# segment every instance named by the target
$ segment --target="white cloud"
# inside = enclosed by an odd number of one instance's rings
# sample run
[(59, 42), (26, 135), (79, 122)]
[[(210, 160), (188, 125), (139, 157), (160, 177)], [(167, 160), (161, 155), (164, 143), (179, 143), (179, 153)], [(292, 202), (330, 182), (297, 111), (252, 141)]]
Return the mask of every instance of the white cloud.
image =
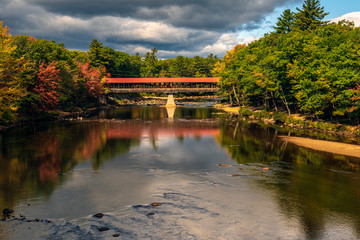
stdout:
[(330, 22), (338, 22), (342, 20), (346, 20), (352, 22), (354, 22), (355, 26), (356, 27), (360, 27), (360, 12), (351, 12), (353, 13), (349, 13), (334, 19), (330, 20)]

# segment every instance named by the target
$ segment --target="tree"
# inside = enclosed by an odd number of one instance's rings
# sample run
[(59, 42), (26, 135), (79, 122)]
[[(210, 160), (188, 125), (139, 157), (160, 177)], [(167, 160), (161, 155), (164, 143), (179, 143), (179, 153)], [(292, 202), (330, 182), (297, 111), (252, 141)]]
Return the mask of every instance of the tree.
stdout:
[(39, 66), (44, 62), (45, 65), (47, 65), (54, 61), (58, 63), (63, 62), (71, 61), (72, 59), (69, 51), (65, 48), (63, 43), (57, 43), (54, 41), (50, 41), (43, 39), (37, 39), (26, 35), (24, 36), (17, 36), (13, 37), (15, 43), (17, 47), (15, 51), (14, 56), (18, 57), (18, 58), (22, 57), (33, 62), (38, 66)]
[(229, 50), (223, 59), (223, 63), (218, 67), (221, 72), (221, 86), (223, 94), (226, 98), (228, 98), (231, 104), (233, 103), (233, 97), (239, 105), (245, 105), (249, 100), (247, 97), (248, 90), (251, 91), (251, 83), (247, 81), (247, 79), (245, 75), (248, 71), (245, 69), (252, 64), (248, 64), (251, 58), (251, 54), (248, 53), (246, 44), (240, 44), (235, 46), (232, 50)]
[(39, 96), (38, 101), (38, 106), (42, 110), (46, 110), (54, 108), (57, 105), (60, 94), (58, 93), (59, 87), (59, 83), (61, 80), (60, 74), (60, 70), (56, 68), (55, 62), (51, 62), (46, 68), (43, 62), (40, 67), (37, 80), (34, 87), (33, 92)]
[(17, 111), (20, 105), (21, 98), (25, 95), (25, 90), (21, 87), (20, 82), (21, 81), (20, 76), (22, 70), (21, 67), (23, 60), (22, 58), (15, 58), (13, 54), (17, 47), (12, 43), (12, 37), (8, 31), (9, 30), (7, 26), (3, 27), (3, 23), (4, 22), (0, 21), (0, 122), (6, 123), (13, 122), (17, 120)]
[(286, 9), (282, 14), (281, 16), (277, 18), (278, 20), (275, 27), (273, 28), (279, 33), (287, 33), (292, 32), (292, 30), (295, 18), (295, 14), (289, 9)]
[(296, 28), (303, 31), (306, 30), (312, 30), (316, 28), (321, 25), (325, 24), (327, 22), (322, 21), (324, 17), (328, 15), (329, 13), (324, 12), (324, 7), (322, 7), (319, 0), (305, 0), (302, 6), (302, 9), (296, 8), (298, 12), (298, 13), (295, 14), (295, 20), (294, 24)]
[(76, 80), (78, 84), (78, 88), (83, 89), (84, 89), (84, 97), (87, 99), (92, 99), (90, 98), (96, 99), (102, 96), (104, 92), (103, 85), (101, 77), (101, 71), (97, 69), (91, 66), (90, 66), (89, 62), (85, 63), (85, 64), (78, 62), (78, 69), (79, 69)]
[(144, 77), (155, 77), (157, 76), (159, 72), (158, 65), (158, 59), (156, 55), (156, 54), (158, 50), (156, 48), (153, 48), (152, 50), (151, 48), (151, 52), (147, 52), (144, 59), (143, 65), (141, 69), (141, 76)]
[(89, 56), (90, 64), (95, 67), (99, 67), (104, 66), (108, 68), (111, 68), (108, 66), (112, 63), (110, 63), (112, 60), (109, 54), (109, 50), (111, 51), (109, 48), (105, 47), (102, 46), (104, 45), (97, 40), (98, 39), (93, 39), (90, 44), (89, 47), (89, 53), (88, 51)]

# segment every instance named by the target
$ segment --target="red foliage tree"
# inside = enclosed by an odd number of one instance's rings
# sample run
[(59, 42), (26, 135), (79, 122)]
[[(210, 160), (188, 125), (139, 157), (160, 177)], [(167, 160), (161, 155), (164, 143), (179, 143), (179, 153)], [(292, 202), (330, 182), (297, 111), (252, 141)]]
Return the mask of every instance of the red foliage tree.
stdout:
[(104, 91), (101, 80), (101, 72), (97, 69), (91, 66), (88, 62), (84, 64), (78, 62), (79, 73), (79, 77), (84, 83), (86, 91), (86, 96), (91, 97), (97, 98), (101, 96), (104, 92)]
[(57, 105), (59, 96), (58, 90), (60, 89), (59, 82), (61, 79), (60, 74), (60, 70), (56, 69), (55, 62), (53, 62), (45, 68), (44, 61), (40, 66), (40, 67), (37, 79), (33, 92), (39, 96), (39, 101), (38, 103), (40, 108), (47, 110), (53, 108)]

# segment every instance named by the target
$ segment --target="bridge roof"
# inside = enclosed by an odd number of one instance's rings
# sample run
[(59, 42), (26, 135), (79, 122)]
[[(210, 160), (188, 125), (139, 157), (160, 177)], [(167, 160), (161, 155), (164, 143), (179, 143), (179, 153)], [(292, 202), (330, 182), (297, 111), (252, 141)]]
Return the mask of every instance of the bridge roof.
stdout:
[(218, 77), (211, 77), (197, 78), (193, 77), (195, 78), (106, 78), (106, 82), (109, 83), (216, 83), (220, 82), (220, 78)]

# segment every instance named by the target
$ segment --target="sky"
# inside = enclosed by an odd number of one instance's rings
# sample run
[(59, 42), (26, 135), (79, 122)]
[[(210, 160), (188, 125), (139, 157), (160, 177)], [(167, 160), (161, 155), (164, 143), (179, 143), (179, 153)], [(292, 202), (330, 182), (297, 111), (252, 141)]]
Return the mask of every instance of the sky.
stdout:
[[(180, 55), (189, 57), (198, 56), (207, 56), (211, 53), (221, 57), (236, 45), (242, 43), (248, 43), (257, 39), (266, 33), (272, 31), (277, 19), (286, 8), (296, 11), (296, 6), (300, 8), (304, 0), (146, 0), (0, 0), (0, 18), (10, 29), (12, 35), (27, 35), (42, 39), (53, 40), (59, 43), (64, 43), (66, 48), (73, 50), (80, 50), (87, 51), (91, 40), (95, 38), (105, 46), (131, 54), (139, 53), (143, 55), (154, 47), (158, 49), (157, 57), (162, 58), (168, 58)], [(325, 20), (335, 18), (350, 12), (360, 12), (360, 0), (322, 0), (321, 4), (329, 14)]]

